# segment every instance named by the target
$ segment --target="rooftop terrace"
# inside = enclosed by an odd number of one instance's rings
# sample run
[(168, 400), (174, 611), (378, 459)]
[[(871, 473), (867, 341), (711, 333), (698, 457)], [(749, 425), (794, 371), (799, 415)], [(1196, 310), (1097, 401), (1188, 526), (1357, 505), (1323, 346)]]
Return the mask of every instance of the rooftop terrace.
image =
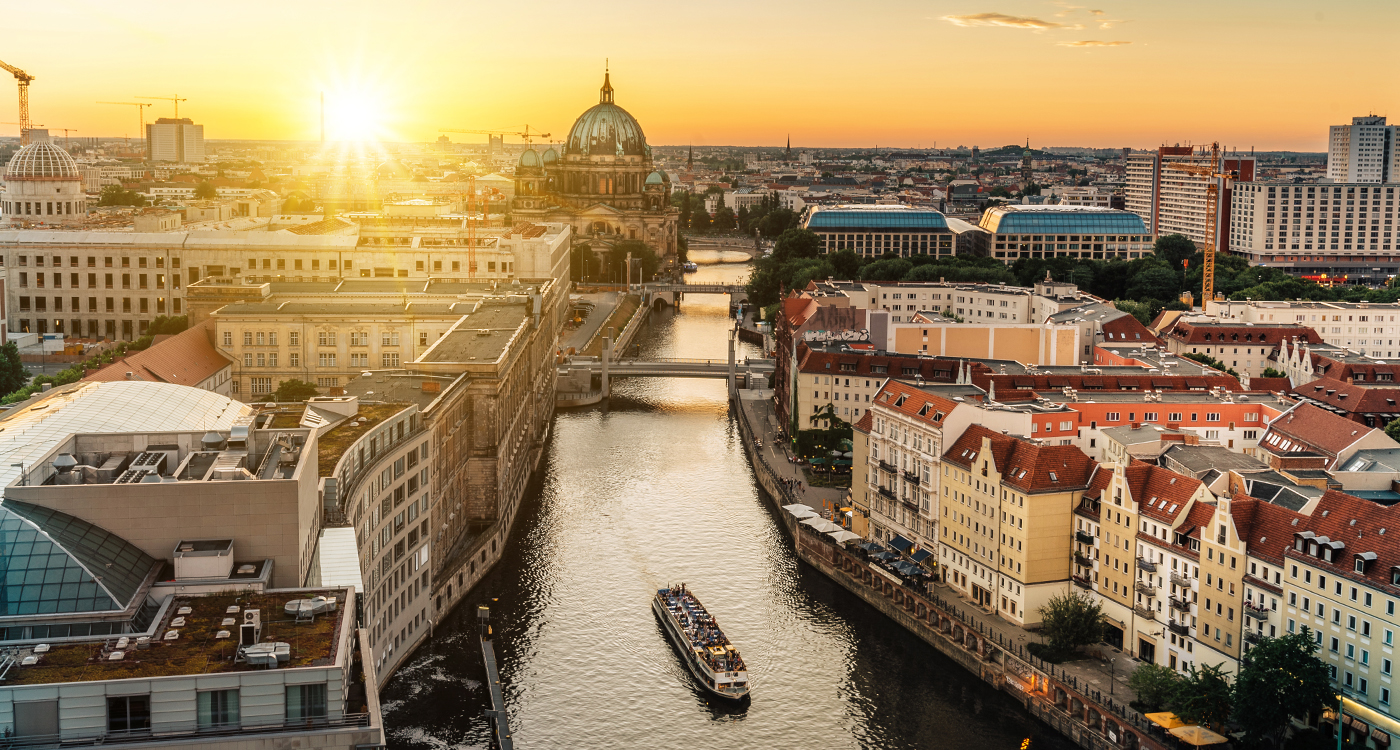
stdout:
[(331, 476), (346, 450), (367, 433), (386, 420), (407, 408), (409, 404), (399, 403), (361, 405), (354, 419), (348, 419), (320, 436), (318, 442), (319, 476)]

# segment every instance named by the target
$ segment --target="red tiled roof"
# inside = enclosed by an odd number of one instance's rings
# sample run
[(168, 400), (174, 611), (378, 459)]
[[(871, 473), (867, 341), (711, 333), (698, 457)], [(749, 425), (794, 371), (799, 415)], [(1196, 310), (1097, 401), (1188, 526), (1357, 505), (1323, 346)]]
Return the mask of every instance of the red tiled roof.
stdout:
[(993, 373), (985, 369), (981, 371), (974, 371), (972, 377), (973, 384), (987, 391), (992, 381), (996, 383), (999, 401), (1006, 393), (1014, 390), (1051, 392), (1061, 390), (1066, 386), (1082, 391), (1105, 390), (1128, 390), (1145, 391), (1151, 389), (1170, 391), (1206, 390), (1213, 388), (1224, 388), (1234, 391), (1244, 390), (1237, 379), (1227, 375), (1190, 376), (1180, 375), (1145, 374), (1138, 376), (1111, 376), (1080, 374), (1054, 375), (1018, 375)]
[[(1303, 402), (1270, 423), (1258, 446), (1272, 452), (1288, 452), (1307, 449), (1331, 456), (1333, 460), (1346, 448), (1374, 430), (1314, 405)], [(1272, 432), (1294, 443), (1286, 450), (1282, 448), (1282, 439), (1276, 444), (1267, 440)]]
[[(914, 355), (884, 355), (815, 351), (808, 348), (804, 342), (798, 345), (798, 371), (805, 373), (818, 373), (836, 375), (914, 378), (916, 374), (927, 381), (936, 381), (952, 382), (957, 364), (954, 360), (940, 360)], [(884, 372), (876, 372), (873, 368), (878, 366), (886, 368)], [(904, 368), (913, 368), (915, 372), (905, 373)]]
[(982, 449), (983, 437), (991, 441), (994, 465), (1002, 477), (1002, 484), (1028, 492), (1059, 491), (1087, 487), (1097, 463), (1075, 446), (1044, 446), (993, 431), (981, 425), (971, 425), (944, 455), (944, 460), (971, 471)]
[(1158, 342), (1157, 337), (1130, 314), (1126, 314), (1102, 324), (1101, 328), (1104, 334), (1105, 343), (1114, 343), (1131, 342), (1135, 343)]
[(1324, 340), (1311, 327), (1294, 324), (1272, 324), (1238, 325), (1201, 324), (1188, 321), (1178, 321), (1164, 335), (1170, 338), (1187, 343), (1225, 342), (1230, 343), (1259, 342), (1267, 344), (1294, 337), (1303, 342), (1316, 342)]
[(130, 354), (101, 369), (87, 373), (82, 380), (104, 382), (127, 380), (126, 374), (130, 371), (135, 379), (195, 386), (233, 363), (217, 350), (212, 343), (214, 329), (212, 320), (208, 320), (145, 350)]
[(958, 404), (951, 400), (936, 394), (929, 393), (917, 387), (890, 379), (875, 396), (874, 405), (878, 408), (891, 410), (934, 427), (941, 429), (947, 417)]
[(783, 300), (781, 313), (789, 324), (794, 327), (800, 325), (806, 321), (818, 307), (816, 301), (809, 297), (793, 295)]
[(1250, 380), (1249, 390), (1276, 392), (1281, 392), (1286, 393), (1292, 389), (1291, 381), (1286, 377), (1272, 378), (1258, 376), (1252, 376)]
[[(1307, 517), (1284, 506), (1238, 494), (1231, 500), (1231, 511), (1237, 532), (1245, 542), (1250, 555), (1278, 564), (1282, 564), (1282, 553), (1292, 542), (1294, 531), (1301, 529)], [(1300, 525), (1293, 525), (1296, 519)]]
[(1329, 376), (1294, 388), (1292, 392), (1296, 395), (1327, 404), (1339, 410), (1350, 413), (1371, 413), (1400, 415), (1400, 388), (1381, 388), (1356, 385), (1335, 379)]
[(871, 432), (873, 425), (873, 415), (872, 411), (867, 409), (864, 414), (853, 426), (854, 430), (867, 434)]
[(1141, 515), (1159, 522), (1172, 523), (1181, 515), (1202, 483), (1193, 477), (1186, 476), (1155, 465), (1140, 461), (1133, 461), (1125, 470), (1126, 480), (1133, 499), (1138, 502)]
[(1216, 509), (1215, 504), (1203, 503), (1195, 503), (1186, 518), (1177, 526), (1177, 533), (1184, 533), (1191, 538), (1200, 539), (1200, 530), (1210, 523)]
[[(1318, 536), (1346, 544), (1331, 564), (1292, 549), (1292, 534), (1282, 541), (1291, 546), (1283, 552), (1285, 557), (1305, 559), (1311, 564), (1321, 567), (1331, 566), (1336, 575), (1355, 580), (1366, 580), (1374, 585), (1390, 587), (1390, 568), (1400, 565), (1400, 544), (1396, 543), (1396, 535), (1400, 535), (1400, 505), (1385, 506), (1334, 490), (1328, 490), (1319, 501), (1313, 513), (1296, 527), (1291, 527), (1294, 532), (1311, 531)], [(1369, 552), (1377, 556), (1368, 566), (1364, 576), (1354, 572), (1355, 555)]]

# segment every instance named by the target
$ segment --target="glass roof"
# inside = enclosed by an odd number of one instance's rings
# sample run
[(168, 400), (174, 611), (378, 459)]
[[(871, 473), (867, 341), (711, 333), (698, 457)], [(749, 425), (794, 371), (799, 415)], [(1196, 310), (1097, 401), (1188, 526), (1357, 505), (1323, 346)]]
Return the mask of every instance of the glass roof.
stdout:
[(155, 563), (154, 559), (122, 539), (98, 527), (62, 512), (22, 502), (9, 501), (0, 507), (0, 616), (59, 614), (101, 611), (119, 611), (127, 607)]
[(812, 230), (848, 230), (855, 231), (893, 229), (906, 230), (940, 230), (948, 228), (944, 215), (937, 211), (899, 207), (893, 208), (817, 208), (812, 213), (805, 228)]
[(1071, 206), (1055, 207), (1002, 207), (989, 209), (984, 214), (978, 226), (992, 233), (1003, 234), (1146, 234), (1147, 230), (1141, 218), (1136, 214), (1121, 210)]

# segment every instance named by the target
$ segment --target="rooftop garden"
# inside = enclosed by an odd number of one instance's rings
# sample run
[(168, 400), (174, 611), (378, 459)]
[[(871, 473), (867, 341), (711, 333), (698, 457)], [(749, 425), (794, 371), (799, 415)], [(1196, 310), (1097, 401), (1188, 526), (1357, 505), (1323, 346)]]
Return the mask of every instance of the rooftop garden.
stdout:
[[(319, 595), (338, 597), (338, 611), (298, 622), (283, 613), (286, 601), (316, 594), (223, 594), (194, 597), (176, 597), (147, 649), (136, 649), (134, 636), (121, 661), (109, 661), (110, 650), (103, 647), (115, 643), (116, 635), (103, 642), (55, 646), (34, 666), (16, 667), (6, 675), (6, 685), (30, 685), (249, 671), (259, 668), (235, 660), (243, 609), (261, 609), (263, 642), (284, 642), (290, 644), (291, 660), (282, 668), (330, 665), (334, 661), (336, 634), (347, 607), (343, 590), (326, 590)], [(184, 616), (187, 625), (175, 629), (170, 626), (180, 607), (192, 607), (192, 613)], [(173, 629), (181, 634), (175, 641), (162, 640), (166, 632)], [(215, 638), (220, 629), (230, 631), (229, 638)], [(239, 613), (227, 613), (228, 606), (239, 605)], [(223, 625), (225, 618), (232, 618), (235, 624)]]
[[(331, 476), (344, 453), (358, 440), (381, 423), (406, 409), (408, 404), (397, 403), (391, 404), (361, 405), (355, 418), (343, 422), (320, 436), (318, 442), (319, 476)], [(358, 427), (351, 425), (359, 421)]]

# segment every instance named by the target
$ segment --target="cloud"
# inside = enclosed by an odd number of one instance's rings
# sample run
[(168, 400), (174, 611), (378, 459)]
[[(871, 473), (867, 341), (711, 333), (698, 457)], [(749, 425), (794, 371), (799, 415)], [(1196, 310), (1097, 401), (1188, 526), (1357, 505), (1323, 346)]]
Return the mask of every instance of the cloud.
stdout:
[(1088, 40), (1064, 42), (1059, 43), (1059, 46), (1064, 46), (1077, 48), (1100, 47), (1115, 47), (1129, 45), (1131, 41), (1110, 41)]
[(1102, 10), (1092, 9), (1088, 11), (1093, 15), (1100, 16), (1106, 13)]
[(968, 27), (985, 26), (1015, 28), (1038, 30), (1078, 28), (1055, 22), (1032, 17), (1022, 17), (993, 12), (974, 14), (945, 16), (941, 19), (961, 27)]

